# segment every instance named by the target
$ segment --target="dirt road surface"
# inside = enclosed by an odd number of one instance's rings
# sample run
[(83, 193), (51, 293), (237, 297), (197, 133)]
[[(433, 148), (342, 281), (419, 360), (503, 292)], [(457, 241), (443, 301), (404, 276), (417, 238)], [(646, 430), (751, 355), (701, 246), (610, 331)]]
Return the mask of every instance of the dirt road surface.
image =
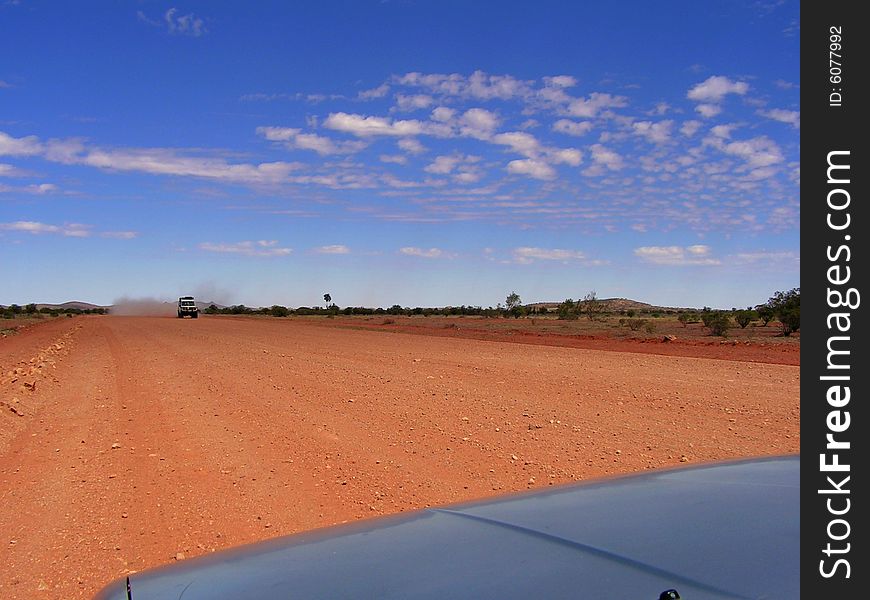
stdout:
[(105, 582), (125, 574), (232, 546), (308, 529), (428, 506), (611, 474), (727, 458), (799, 452), (799, 370), (797, 366), (614, 352), (326, 327), (302, 320), (212, 317), (190, 320), (136, 317), (82, 317), (47, 321), (0, 340), (0, 598), (90, 598)]

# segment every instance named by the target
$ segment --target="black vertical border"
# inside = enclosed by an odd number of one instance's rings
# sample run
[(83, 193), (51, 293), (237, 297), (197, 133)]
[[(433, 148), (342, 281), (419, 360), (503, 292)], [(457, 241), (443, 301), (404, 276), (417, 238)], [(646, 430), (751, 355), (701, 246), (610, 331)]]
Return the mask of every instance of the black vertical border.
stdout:
[[(801, 6), (801, 279), (803, 314), (801, 321), (801, 591), (806, 597), (855, 598), (866, 595), (867, 553), (864, 520), (866, 497), (857, 491), (859, 485), (866, 487), (865, 464), (858, 456), (865, 453), (867, 380), (870, 375), (870, 360), (865, 350), (869, 345), (864, 303), (870, 303), (870, 290), (866, 286), (867, 257), (865, 236), (870, 235), (866, 179), (870, 177), (866, 148), (868, 102), (865, 79), (870, 78), (870, 62), (867, 40), (870, 35), (870, 24), (857, 15), (861, 3), (830, 0), (805, 2)], [(849, 336), (848, 342), (836, 341), (837, 347), (851, 351), (845, 359), (841, 354), (837, 362), (850, 364), (850, 369), (836, 371), (836, 375), (848, 374), (851, 400), (838, 410), (850, 412), (848, 430), (834, 434), (837, 440), (851, 442), (849, 450), (826, 450), (829, 412), (835, 410), (825, 396), (832, 382), (819, 379), (835, 373), (827, 367), (829, 336)], [(832, 82), (830, 46), (831, 27), (842, 28), (842, 82)], [(828, 184), (828, 154), (833, 151), (849, 151), (836, 160), (850, 164), (848, 184)], [(831, 307), (828, 298), (828, 288), (843, 291), (853, 287), (862, 295), (857, 308)], [(850, 201), (847, 209), (837, 212), (828, 207), (828, 193), (837, 188), (848, 190)], [(850, 464), (849, 472), (823, 472), (819, 455), (839, 453), (839, 463)], [(830, 284), (827, 270), (836, 264), (850, 267), (850, 281), (841, 285)], [(850, 330), (846, 333), (828, 327), (829, 314), (849, 312)], [(836, 231), (827, 225), (829, 212), (841, 223), (847, 211), (851, 220), (847, 230)], [(829, 476), (849, 494), (821, 493), (832, 487)], [(845, 251), (833, 262), (829, 257), (843, 244), (849, 247), (850, 261)], [(835, 510), (843, 510), (848, 499), (849, 511), (839, 516), (829, 513), (828, 498)], [(832, 524), (830, 530), (837, 538), (848, 532), (847, 538), (838, 541), (829, 537), (829, 525), (835, 518), (847, 521)], [(844, 559), (849, 563), (848, 578), (845, 563), (834, 569), (836, 559)], [(826, 545), (845, 552), (825, 555)], [(832, 577), (823, 577), (822, 570), (835, 571)], [(845, 196), (837, 192), (835, 201), (841, 203)], [(836, 100), (835, 91), (843, 96), (838, 107)], [(843, 485), (844, 476), (851, 478)]]

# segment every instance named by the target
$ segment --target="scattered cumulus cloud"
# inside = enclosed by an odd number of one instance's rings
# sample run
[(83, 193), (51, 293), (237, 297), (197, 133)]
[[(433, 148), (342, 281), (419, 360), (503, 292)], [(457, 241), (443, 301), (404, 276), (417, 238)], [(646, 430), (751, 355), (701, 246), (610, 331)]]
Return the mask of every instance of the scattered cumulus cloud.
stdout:
[(510, 161), (507, 165), (506, 169), (510, 174), (524, 175), (541, 180), (554, 180), (557, 174), (555, 169), (544, 161), (536, 159), (519, 159)]
[(634, 254), (645, 262), (659, 265), (672, 266), (710, 266), (722, 264), (720, 260), (710, 256), (710, 247), (705, 245), (693, 245), (691, 246), (647, 246), (635, 248)]
[(706, 118), (711, 118), (716, 116), (722, 112), (722, 108), (716, 104), (701, 103), (696, 106), (695, 110), (702, 116)]
[(361, 100), (371, 100), (385, 97), (389, 93), (390, 89), (389, 85), (385, 84), (366, 90), (359, 92), (358, 97)]
[(670, 120), (656, 122), (646, 121), (633, 122), (632, 127), (635, 134), (643, 137), (653, 144), (661, 144), (670, 141), (671, 136), (671, 132), (674, 122)]
[(443, 258), (450, 258), (455, 255), (446, 252), (441, 249), (433, 247), (434, 248), (425, 249), (417, 247), (403, 247), (398, 250), (403, 255), (432, 259)]
[(683, 123), (680, 129), (680, 133), (687, 137), (692, 137), (700, 128), (702, 124), (700, 121), (694, 120), (690, 120)]
[(430, 95), (418, 94), (412, 95), (396, 94), (396, 109), (404, 112), (408, 112), (425, 109), (429, 108), (434, 103), (434, 99)]
[(19, 232), (34, 235), (41, 235), (50, 234), (76, 238), (86, 238), (95, 235), (106, 238), (123, 239), (132, 239), (138, 237), (138, 232), (132, 231), (109, 231), (97, 232), (92, 225), (77, 223), (69, 223), (61, 225), (51, 224), (35, 221), (16, 221), (14, 222), (0, 223), (0, 230)]
[(607, 109), (625, 107), (628, 103), (628, 99), (623, 96), (616, 96), (606, 93), (594, 92), (587, 97), (576, 99), (570, 102), (567, 108), (567, 112), (571, 115), (576, 117), (591, 118), (597, 116), (600, 111)]
[(328, 245), (322, 246), (315, 248), (314, 252), (321, 254), (349, 254), (350, 250), (347, 246), (343, 245), (335, 244), (337, 245)]
[(9, 135), (4, 132), (0, 131), (0, 156), (30, 156), (40, 154), (43, 150), (43, 146), (36, 136), (28, 136), (20, 138), (15, 138)]
[(560, 119), (555, 122), (552, 127), (553, 131), (573, 136), (579, 137), (588, 134), (594, 127), (593, 121), (583, 121), (579, 122), (566, 119)]
[(267, 257), (286, 256), (292, 253), (292, 249), (285, 247), (279, 247), (277, 241), (273, 240), (260, 240), (258, 241), (245, 241), (233, 243), (220, 243), (204, 242), (199, 244), (199, 248), (204, 251), (255, 257)]
[(410, 154), (415, 155), (421, 154), (426, 152), (426, 147), (418, 140), (414, 138), (406, 138), (404, 139), (400, 139), (397, 144), (400, 149)]
[(42, 183), (40, 184), (30, 184), (22, 186), (9, 186), (4, 184), (0, 184), (0, 193), (20, 193), (34, 195), (39, 195), (52, 193), (60, 191), (59, 189), (55, 184), (47, 183)]
[(521, 264), (530, 264), (536, 261), (555, 261), (564, 262), (585, 260), (586, 256), (583, 252), (574, 250), (562, 249), (548, 249), (536, 247), (517, 247), (512, 250), (512, 255), (514, 262)]
[(739, 81), (733, 81), (723, 76), (712, 76), (706, 80), (692, 87), (687, 94), (688, 98), (695, 101), (707, 103), (719, 103), (729, 94), (745, 95), (749, 88), (747, 83)]
[(337, 142), (327, 137), (311, 133), (303, 133), (300, 129), (276, 127), (257, 127), (256, 132), (267, 140), (281, 142), (289, 149), (296, 149), (311, 150), (322, 156), (327, 156), (337, 154), (350, 154), (358, 152), (366, 147), (366, 143), (359, 141), (343, 141)]
[(800, 129), (800, 113), (801, 112), (781, 109), (772, 109), (768, 110), (762, 110), (757, 113), (762, 116), (780, 122), (788, 124), (796, 129)]
[(322, 125), (326, 128), (351, 134), (360, 137), (389, 136), (413, 136), (428, 133), (432, 131), (424, 122), (417, 120), (393, 120), (384, 117), (368, 116), (339, 112), (330, 114)]

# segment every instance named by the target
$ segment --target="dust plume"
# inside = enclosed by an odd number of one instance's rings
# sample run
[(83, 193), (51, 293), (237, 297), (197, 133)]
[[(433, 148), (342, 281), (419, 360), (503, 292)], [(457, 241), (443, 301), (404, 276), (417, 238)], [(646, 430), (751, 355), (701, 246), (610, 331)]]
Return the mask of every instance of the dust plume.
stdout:
[(176, 304), (172, 301), (153, 298), (134, 298), (122, 297), (115, 300), (109, 310), (109, 315), (134, 316), (175, 316), (176, 310)]

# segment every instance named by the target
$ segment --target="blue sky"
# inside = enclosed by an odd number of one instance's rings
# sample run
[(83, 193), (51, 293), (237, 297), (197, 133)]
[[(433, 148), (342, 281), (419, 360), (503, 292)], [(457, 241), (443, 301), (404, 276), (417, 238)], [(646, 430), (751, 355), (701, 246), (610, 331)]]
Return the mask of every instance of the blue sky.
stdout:
[(339, 306), (497, 305), (514, 289), (525, 302), (577, 299), (589, 292), (671, 306), (743, 307), (764, 302), (773, 292), (799, 286), (800, 23), (798, 2), (464, 2), (454, 1), (168, 2), (150, 1), (66, 3), (32, 0), (0, 1), (0, 304), (80, 300), (106, 305), (122, 297), (174, 298), (189, 293), (225, 304), (311, 306), (328, 291)]

